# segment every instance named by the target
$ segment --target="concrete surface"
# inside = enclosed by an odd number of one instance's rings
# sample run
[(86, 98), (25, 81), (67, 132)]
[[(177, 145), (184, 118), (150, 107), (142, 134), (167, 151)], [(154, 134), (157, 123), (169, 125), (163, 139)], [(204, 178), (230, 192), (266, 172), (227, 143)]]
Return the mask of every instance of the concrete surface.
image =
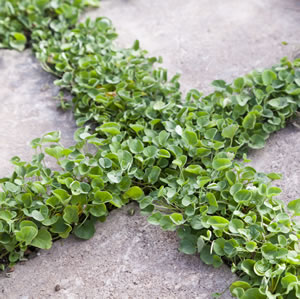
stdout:
[(76, 126), (71, 112), (65, 113), (57, 109), (55, 100), (52, 98), (58, 94), (58, 88), (53, 85), (53, 76), (44, 72), (40, 65), (33, 56), (30, 49), (20, 53), (15, 51), (5, 50), (0, 50), (0, 101), (1, 105), (0, 112), (0, 176), (2, 177), (9, 174), (13, 168), (9, 160), (13, 156), (17, 155), (26, 160), (31, 159), (33, 152), (29, 145), (31, 140), (38, 137), (47, 132), (58, 130), (62, 131), (62, 139), (65, 145), (72, 145), (73, 136)]
[[(182, 89), (186, 90), (193, 87), (208, 91), (210, 82), (215, 79), (230, 80), (255, 68), (270, 66), (283, 56), (294, 56), (300, 48), (300, 5), (298, 0), (247, 0), (184, 0), (103, 0), (101, 8), (90, 11), (85, 15), (93, 17), (105, 15), (112, 19), (120, 34), (119, 45), (129, 46), (138, 38), (151, 55), (163, 55), (164, 65), (173, 73), (182, 72)], [(72, 238), (56, 242), (50, 251), (41, 251), (39, 256), (22, 265), (18, 264), (9, 278), (0, 276), (0, 298), (170, 298), (211, 298), (210, 294), (225, 289), (234, 278), (226, 267), (216, 270), (201, 263), (197, 256), (187, 256), (177, 252), (177, 240), (174, 233), (162, 232), (159, 228), (148, 225), (145, 218), (137, 213), (131, 217), (127, 215), (128, 206), (121, 210), (112, 212), (106, 223), (98, 225), (97, 232), (92, 240), (84, 242)], [(19, 53), (1, 50), (0, 55), (0, 98), (1, 102), (0, 117), (0, 176), (6, 175), (10, 169), (7, 159), (16, 154), (28, 159), (30, 153), (26, 144), (43, 132), (58, 129), (62, 130), (65, 142), (71, 143), (74, 126), (71, 115), (58, 112), (52, 99), (58, 90), (51, 84), (52, 78), (41, 70), (29, 52)], [(265, 149), (251, 153), (253, 163), (259, 170), (282, 172), (285, 178), (278, 183), (284, 190), (282, 197), (285, 201), (299, 198), (300, 171), (299, 166), (300, 130), (289, 124), (287, 128), (272, 136)], [(226, 299), (231, 298), (227, 291), (220, 297)], [(282, 41), (288, 42), (287, 46), (281, 45)]]

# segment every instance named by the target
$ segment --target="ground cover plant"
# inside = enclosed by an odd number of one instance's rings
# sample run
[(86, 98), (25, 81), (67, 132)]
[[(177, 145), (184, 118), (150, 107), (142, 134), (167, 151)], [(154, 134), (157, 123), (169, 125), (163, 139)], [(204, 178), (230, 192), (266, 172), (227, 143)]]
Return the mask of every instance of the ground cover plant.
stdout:
[[(79, 13), (87, 6), (96, 5), (98, 1), (27, 0), (19, 1), (0, 1), (0, 47), (20, 50), (30, 46), (44, 69), (57, 77), (55, 84), (61, 87), (60, 98), (61, 108), (72, 108), (79, 129), (74, 134), (76, 145), (66, 148), (60, 143), (60, 132), (51, 132), (30, 142), (36, 153), (30, 162), (21, 161), (17, 156), (12, 159), (15, 169), (12, 175), (1, 179), (2, 191), (0, 195), (0, 258), (11, 265), (23, 258), (31, 247), (49, 249), (54, 239), (65, 238), (72, 232), (79, 238), (88, 239), (94, 235), (96, 221), (104, 221), (110, 210), (121, 207), (131, 201), (137, 201), (143, 214), (148, 215), (148, 221), (166, 230), (176, 230), (180, 239), (179, 250), (187, 254), (198, 254), (203, 262), (218, 267), (225, 262), (239, 278), (230, 288), (232, 295), (243, 299), (260, 298), (300, 298), (300, 251), (299, 246), (300, 228), (296, 218), (300, 213), (300, 199), (293, 200), (287, 206), (277, 197), (281, 192), (280, 188), (272, 186), (272, 182), (281, 176), (274, 173), (264, 174), (247, 165), (246, 150), (263, 148), (270, 134), (284, 127), (287, 120), (295, 115), (300, 106), (300, 60), (289, 61), (285, 58), (272, 68), (252, 72), (229, 83), (219, 80), (213, 81), (215, 91), (205, 97), (197, 90), (190, 90), (184, 99), (180, 91), (179, 76), (168, 79), (167, 70), (154, 66), (162, 59), (148, 56), (136, 41), (130, 49), (119, 49), (114, 42), (117, 35), (109, 19), (103, 17), (78, 23)], [(45, 157), (55, 158), (56, 167), (48, 168)], [(72, 93), (72, 101), (66, 101), (65, 93)]]

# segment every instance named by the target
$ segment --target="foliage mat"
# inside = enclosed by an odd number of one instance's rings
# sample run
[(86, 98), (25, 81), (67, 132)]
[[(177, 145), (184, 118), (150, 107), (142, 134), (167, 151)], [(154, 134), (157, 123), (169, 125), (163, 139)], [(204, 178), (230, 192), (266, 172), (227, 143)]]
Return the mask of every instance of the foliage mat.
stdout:
[[(103, 17), (78, 23), (79, 15), (85, 7), (99, 4), (96, 0), (0, 0), (0, 47), (20, 50), (31, 47), (44, 69), (57, 77), (55, 84), (60, 86), (60, 104), (63, 109), (72, 108), (78, 128), (74, 136), (77, 145), (66, 148), (60, 143), (60, 132), (51, 132), (30, 142), (36, 153), (30, 162), (21, 161), (18, 157), (11, 158), (15, 168), (11, 176), (1, 179), (0, 208), (0, 257), (3, 269), (8, 262), (10, 266), (23, 259), (30, 248), (49, 249), (55, 239), (68, 237), (71, 232), (81, 239), (90, 239), (95, 231), (95, 221), (104, 221), (110, 209), (121, 207), (133, 200), (138, 202), (143, 214), (149, 215), (148, 221), (166, 230), (176, 230), (180, 239), (179, 250), (187, 254), (198, 254), (204, 263), (218, 267), (223, 263), (229, 264), (239, 278), (230, 288), (232, 295), (240, 299), (267, 298), (300, 298), (300, 251), (299, 247), (300, 227), (296, 220), (300, 213), (300, 199), (291, 201), (286, 208), (283, 202), (277, 198), (281, 189), (273, 186), (271, 182), (281, 177), (275, 173), (264, 174), (247, 165), (246, 150), (263, 148), (270, 134), (284, 127), (287, 120), (295, 115), (300, 106), (300, 59), (291, 62), (284, 58), (272, 68), (253, 72), (236, 79), (230, 84), (220, 80), (213, 81), (214, 92), (204, 97), (198, 90), (190, 90), (183, 100), (177, 75), (169, 80), (165, 69), (153, 66), (162, 58), (149, 57), (136, 41), (131, 49), (119, 49), (114, 42), (117, 35), (109, 19)], [(57, 165), (50, 170), (44, 161), (47, 156), (54, 158)], [(71, 102), (65, 99), (66, 92), (73, 95)]]

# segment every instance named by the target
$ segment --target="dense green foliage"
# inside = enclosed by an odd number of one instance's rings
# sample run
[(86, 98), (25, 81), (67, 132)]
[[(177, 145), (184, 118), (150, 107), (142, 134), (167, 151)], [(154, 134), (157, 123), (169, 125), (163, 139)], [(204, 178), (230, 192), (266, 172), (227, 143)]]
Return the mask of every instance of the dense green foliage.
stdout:
[(65, 28), (69, 28), (75, 25), (77, 22), (81, 12), (86, 6), (96, 6), (100, 1), (96, 0), (21, 0), (23, 1), (16, 0), (0, 0), (0, 48), (4, 48), (9, 47), (18, 50), (22, 50), (29, 44), (31, 44), (32, 33), (40, 34), (51, 33), (56, 27)]
[[(177, 230), (180, 238), (180, 251), (189, 254), (199, 253), (203, 262), (218, 267), (225, 261), (241, 279), (230, 286), (232, 294), (241, 299), (264, 298), (300, 298), (300, 250), (299, 246), (300, 228), (295, 217), (300, 216), (300, 199), (290, 202), (288, 208), (293, 214), (290, 218), (282, 201), (277, 198), (281, 190), (272, 186), (272, 181), (281, 178), (277, 173), (263, 174), (248, 166), (246, 156), (243, 162), (238, 160), (248, 148), (258, 149), (263, 147), (270, 134), (285, 126), (286, 122), (300, 108), (300, 59), (292, 62), (285, 59), (270, 69), (255, 71), (228, 84), (221, 80), (214, 81), (215, 92), (205, 97), (196, 90), (191, 90), (183, 101), (177, 76), (168, 81), (166, 70), (152, 66), (161, 59), (148, 57), (136, 41), (131, 49), (118, 49), (113, 41), (117, 36), (108, 18), (100, 18), (76, 24), (81, 8), (96, 1), (26, 1), (0, 1), (0, 7), (6, 7), (0, 13), (0, 46), (22, 50), (29, 42), (45, 70), (56, 75), (58, 79), (55, 83), (61, 87), (61, 107), (72, 107), (79, 128), (75, 134), (76, 145), (65, 149), (59, 142), (59, 133), (53, 132), (31, 142), (37, 152), (31, 163), (25, 163), (16, 157), (11, 160), (16, 168), (11, 177), (1, 179), (3, 191), (0, 195), (0, 256), (7, 256), (12, 264), (23, 257), (28, 247), (51, 248), (52, 239), (67, 237), (72, 230), (77, 237), (88, 239), (94, 234), (94, 224), (97, 220), (104, 221), (108, 211), (114, 207), (120, 207), (132, 200), (138, 201), (142, 213), (149, 215), (149, 222), (166, 230)], [(58, 168), (50, 169), (44, 163), (45, 155), (55, 158)], [(62, 94), (68, 90), (73, 96), (72, 103), (67, 102)]]

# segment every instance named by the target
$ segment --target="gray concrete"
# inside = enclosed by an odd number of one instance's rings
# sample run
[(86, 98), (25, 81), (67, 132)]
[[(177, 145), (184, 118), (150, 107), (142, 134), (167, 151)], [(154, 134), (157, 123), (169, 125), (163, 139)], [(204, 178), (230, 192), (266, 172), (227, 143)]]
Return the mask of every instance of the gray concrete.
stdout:
[[(300, 49), (300, 3), (296, 0), (247, 0), (184, 0), (103, 0), (102, 8), (89, 11), (87, 15), (93, 17), (104, 15), (110, 17), (120, 33), (119, 45), (130, 46), (136, 38), (140, 39), (142, 47), (148, 49), (151, 55), (163, 55), (164, 64), (173, 74), (179, 70), (182, 74), (183, 91), (193, 87), (208, 91), (210, 82), (215, 79), (230, 80), (255, 68), (265, 67), (277, 62), (280, 57), (287, 55), (291, 57)], [(10, 278), (0, 277), (0, 298), (7, 298), (204, 298), (211, 298), (210, 293), (224, 290), (234, 278), (228, 268), (215, 269), (206, 266), (195, 256), (187, 256), (177, 252), (177, 240), (174, 233), (162, 232), (159, 228), (148, 225), (146, 219), (137, 213), (132, 217), (127, 215), (128, 206), (121, 210), (112, 212), (105, 224), (99, 224), (95, 237), (91, 241), (82, 242), (72, 238), (56, 242), (50, 251), (41, 251), (39, 256), (21, 265), (17, 265)], [(66, 143), (71, 143), (74, 126), (70, 115), (58, 112), (52, 99), (58, 90), (51, 85), (52, 78), (41, 70), (28, 51), (22, 54), (10, 51), (0, 51), (0, 99), (2, 105), (0, 111), (0, 175), (6, 175), (10, 169), (7, 159), (16, 154), (28, 159), (30, 153), (26, 145), (28, 141), (46, 131), (61, 129)], [(253, 163), (259, 170), (283, 172), (285, 178), (279, 183), (284, 191), (282, 198), (287, 201), (299, 197), (300, 174), (299, 165), (300, 131), (291, 125), (272, 137), (265, 149), (252, 153)], [(221, 298), (229, 299), (230, 295), (226, 292)], [(55, 285), (60, 285), (60, 291), (54, 292)], [(281, 45), (282, 40), (288, 42), (287, 46)]]
[(58, 88), (53, 85), (53, 77), (43, 71), (40, 65), (32, 55), (31, 50), (27, 50), (23, 53), (6, 50), (0, 50), (0, 99), (1, 103), (0, 114), (0, 149), (1, 153), (0, 158), (0, 177), (5, 176), (9, 174), (13, 168), (9, 161), (11, 157), (17, 155), (26, 160), (30, 159), (33, 152), (29, 145), (31, 140), (38, 137), (47, 132), (58, 130), (62, 132), (64, 144), (72, 145), (73, 133), (76, 128), (71, 112), (65, 113), (57, 108), (55, 100), (52, 98), (58, 94)]

